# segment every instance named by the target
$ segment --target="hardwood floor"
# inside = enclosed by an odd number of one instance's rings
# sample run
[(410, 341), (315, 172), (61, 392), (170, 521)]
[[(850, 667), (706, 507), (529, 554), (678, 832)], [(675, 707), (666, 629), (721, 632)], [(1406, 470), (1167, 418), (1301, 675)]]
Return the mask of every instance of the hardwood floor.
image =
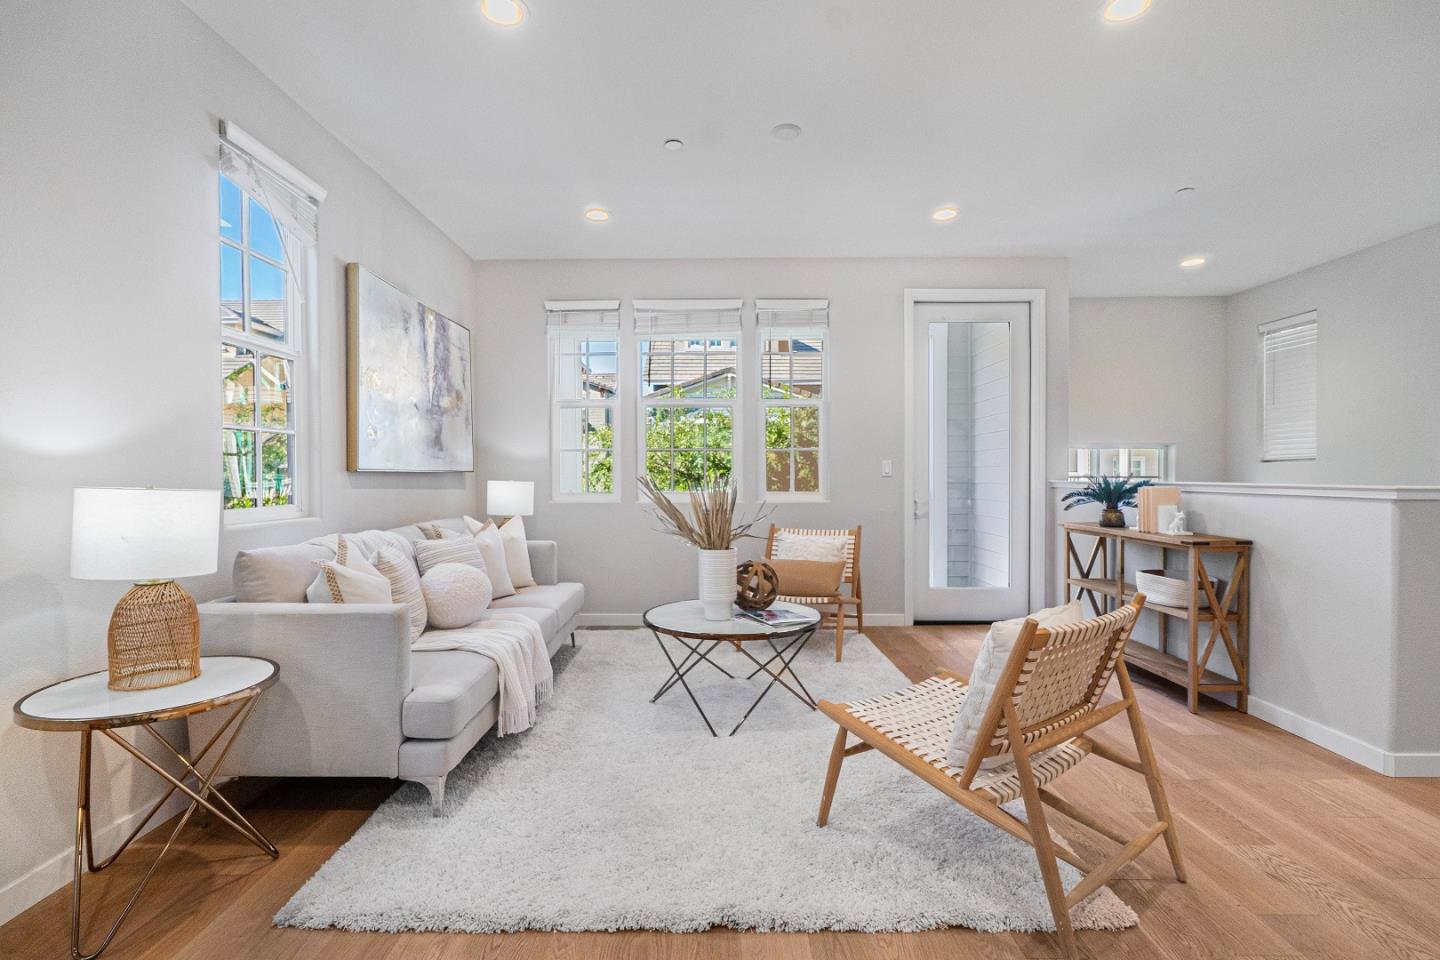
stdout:
[[(1199, 716), (1188, 714), (1181, 691), (1134, 675), (1181, 828), (1191, 882), (1176, 885), (1158, 843), (1111, 885), (1140, 915), (1140, 927), (1120, 933), (1079, 932), (1080, 946), (1087, 956), (1111, 958), (1440, 958), (1440, 780), (1390, 780), (1249, 717), (1204, 699)], [(115, 960), (283, 960), (316, 957), (374, 960), (446, 960), (450, 958), (615, 958), (775, 960), (968, 957), (1036, 960), (1060, 956), (1056, 938), (1045, 935), (989, 935), (958, 928), (915, 934), (753, 934), (726, 929), (685, 935), (638, 932), (610, 934), (397, 935), (275, 929), (268, 919), (395, 788), (392, 782), (305, 780), (265, 784), (247, 805), (247, 813), (283, 851), (273, 863), (221, 830), (190, 828), (105, 957)], [(964, 627), (873, 628), (868, 634), (910, 678), (919, 679), (942, 667), (968, 672), (982, 629)], [(1142, 825), (1149, 803), (1139, 777), (1093, 760), (1060, 780), (1058, 792), (1133, 832)], [(0, 959), (61, 958), (68, 955), (68, 887), (0, 928)], [(87, 879), (86, 898), (108, 920), (156, 847), (147, 838), (116, 869)], [(1099, 863), (1113, 848), (1084, 828), (1055, 815), (1052, 824), (1084, 858)], [(1098, 738), (1127, 748), (1123, 724), (1108, 724)], [(836, 816), (864, 814), (837, 803)], [(851, 762), (888, 762), (874, 754)]]

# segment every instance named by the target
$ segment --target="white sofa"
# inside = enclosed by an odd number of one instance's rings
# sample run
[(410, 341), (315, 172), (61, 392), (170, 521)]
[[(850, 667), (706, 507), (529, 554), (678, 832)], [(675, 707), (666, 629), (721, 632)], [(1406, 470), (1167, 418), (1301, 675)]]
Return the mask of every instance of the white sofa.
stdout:
[[(429, 789), (435, 813), (441, 811), (447, 775), (496, 722), (499, 680), (490, 659), (464, 650), (411, 652), (406, 608), (399, 605), (312, 604), (304, 602), (304, 589), (315, 576), (313, 560), (334, 554), (322, 538), (308, 543), (240, 553), (235, 562), (236, 597), (200, 605), (202, 652), (206, 655), (251, 655), (269, 658), (280, 665), (279, 681), (259, 699), (253, 715), (225, 760), (224, 776), (341, 776), (398, 778), (422, 783)], [(572, 643), (584, 597), (583, 584), (558, 582), (558, 549), (553, 540), (527, 542), (535, 585), (493, 602), (491, 607), (522, 614), (539, 623), (552, 656), (568, 637)], [(224, 719), (214, 712), (189, 719), (190, 742), (203, 746)], [(424, 538), (416, 526), (388, 530), (409, 542)], [(464, 534), (464, 518), (429, 521)], [(265, 584), (256, 587), (256, 569), (265, 567)]]

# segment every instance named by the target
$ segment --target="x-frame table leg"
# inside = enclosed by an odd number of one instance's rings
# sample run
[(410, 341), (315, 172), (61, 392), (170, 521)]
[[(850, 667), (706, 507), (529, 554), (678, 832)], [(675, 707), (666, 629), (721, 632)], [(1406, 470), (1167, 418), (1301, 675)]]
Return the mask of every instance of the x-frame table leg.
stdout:
[[(765, 662), (766, 666), (778, 658), (782, 662), (779, 671), (765, 670), (771, 679), (741, 719), (728, 735), (733, 736), (774, 686), (779, 683), (799, 699), (808, 704), (812, 710), (816, 708), (816, 704), (795, 673), (790, 669), (791, 665), (817, 631), (813, 627), (798, 635), (782, 650), (775, 648), (773, 640), (768, 641), (775, 655)], [(805, 696), (795, 692), (782, 678), (788, 671), (805, 692)], [(783, 653), (791, 648), (795, 651), (788, 660), (784, 659)], [(746, 651), (742, 651), (753, 660), (756, 659)]]
[[(109, 728), (101, 732), (171, 784), (170, 788), (111, 855), (97, 863), (94, 856), (90, 811), (91, 775), (94, 730), (82, 730), (78, 778), (73, 862), (71, 939), (71, 960), (94, 960), (108, 947), (148, 884), (160, 862), (197, 809), (202, 807), (258, 847), (273, 859), (280, 855), (274, 845), (220, 794), (212, 781), (244, 725), (258, 696), (258, 691), (241, 702), (192, 761), (187, 758), (149, 724), (142, 726), (185, 766), (185, 772), (179, 780)], [(112, 865), (177, 789), (190, 797), (191, 801), (99, 944), (93, 951), (85, 951), (81, 945), (82, 881), (84, 872), (98, 872)], [(233, 724), (234, 730), (207, 772), (202, 773), (197, 766)], [(193, 775), (198, 789), (191, 789), (183, 780)], [(208, 801), (211, 795), (223, 805), (228, 813)]]
[[(710, 662), (733, 679), (732, 675), (708, 659), (708, 653), (713, 651), (719, 642), (714, 642), (710, 648), (702, 654), (698, 652), (698, 646), (692, 647), (681, 638), (671, 637), (691, 652), (677, 664), (661, 638), (659, 631), (652, 629), (652, 633), (666, 658), (672, 667), (673, 674), (662, 686), (651, 702), (655, 702), (678, 681), (688, 695), (713, 737), (719, 737), (714, 728), (685, 679), (685, 673), (692, 669), (702, 660)], [(697, 659), (682, 670), (682, 665), (688, 663), (690, 654), (696, 654)]]

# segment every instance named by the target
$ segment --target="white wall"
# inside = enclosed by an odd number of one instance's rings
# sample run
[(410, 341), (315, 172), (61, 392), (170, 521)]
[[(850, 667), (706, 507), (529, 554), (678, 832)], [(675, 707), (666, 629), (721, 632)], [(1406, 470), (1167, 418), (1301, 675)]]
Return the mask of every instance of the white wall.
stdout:
[(1226, 478), (1227, 347), (1225, 298), (1142, 298), (1072, 299), (1071, 306), (1070, 401), (1070, 436), (1073, 446), (1175, 443), (1177, 480), (1220, 480)]
[[(253, 133), (330, 191), (320, 214), (319, 324), (321, 432), (321, 514), (316, 519), (226, 531), (218, 575), (185, 583), (201, 599), (225, 592), (232, 555), (240, 547), (298, 540), (330, 530), (397, 523), (474, 509), (474, 485), (467, 475), (401, 476), (351, 475), (344, 471), (343, 265), (354, 259), (468, 326), (473, 317), (474, 263), (388, 186), (179, 3), (163, 0), (4, 3), (0, 39), (0, 319), (5, 345), (0, 407), (0, 704), (70, 674), (104, 668), (105, 622), (124, 585), (73, 581), (67, 576), (71, 489), (79, 485), (217, 486), (220, 478), (216, 220), (216, 120), (224, 116)], [(66, 879), (74, 794), (75, 737), (24, 730), (0, 721), (0, 921)], [(111, 840), (105, 828), (156, 797), (158, 779), (102, 749), (94, 812), (102, 848)]]
[[(694, 593), (695, 558), (681, 543), (657, 533), (648, 512), (636, 504), (633, 483), (627, 484), (622, 504), (550, 504), (544, 299), (622, 298), (622, 321), (628, 330), (631, 299), (654, 297), (744, 297), (748, 322), (755, 297), (829, 297), (832, 329), (829, 415), (830, 503), (787, 504), (774, 511), (775, 522), (832, 527), (862, 524), (864, 585), (867, 613), (897, 619), (903, 611), (902, 534), (909, 512), (904, 502), (903, 292), (906, 287), (1047, 289), (1048, 465), (1052, 476), (1063, 469), (1067, 429), (1068, 278), (1065, 261), (1056, 259), (550, 261), (483, 262), (477, 265), (477, 459), (484, 478), (534, 480), (537, 484), (537, 515), (526, 524), (537, 535), (561, 541), (561, 575), (586, 582), (588, 615), (632, 619), (650, 605)], [(621, 412), (632, 478), (635, 417), (633, 403)], [(745, 468), (746, 499), (753, 505), (756, 489), (753, 452)], [(895, 476), (880, 477), (880, 460), (893, 460)]]
[[(1228, 478), (1248, 482), (1386, 484), (1427, 484), (1440, 477), (1440, 350), (1440, 224), (1230, 297), (1229, 304)], [(1260, 459), (1257, 366), (1258, 325), (1311, 310), (1318, 311), (1318, 455), (1314, 461), (1263, 463)]]
[[(1440, 618), (1440, 600), (1432, 586), (1440, 575), (1440, 488), (1352, 487), (1284, 487), (1252, 484), (1182, 483), (1184, 506), (1193, 529), (1254, 540), (1251, 562), (1250, 713), (1375, 770), (1394, 775), (1440, 776), (1440, 704), (1433, 695), (1440, 668), (1433, 626)], [(1158, 551), (1132, 545), (1127, 548), (1127, 571), (1158, 565)], [(1155, 615), (1145, 615), (1136, 637), (1155, 646)], [(1210, 573), (1228, 580), (1231, 566), (1218, 555), (1205, 558)], [(1171, 653), (1183, 652), (1185, 623), (1170, 623)], [(1220, 642), (1209, 668), (1234, 677)], [(1068, 514), (1076, 520), (1094, 520), (1093, 507)], [(1057, 498), (1075, 485), (1055, 484)], [(1065, 575), (1063, 561), (1057, 563), (1056, 583)], [(1208, 624), (1202, 624), (1201, 646), (1208, 640)]]

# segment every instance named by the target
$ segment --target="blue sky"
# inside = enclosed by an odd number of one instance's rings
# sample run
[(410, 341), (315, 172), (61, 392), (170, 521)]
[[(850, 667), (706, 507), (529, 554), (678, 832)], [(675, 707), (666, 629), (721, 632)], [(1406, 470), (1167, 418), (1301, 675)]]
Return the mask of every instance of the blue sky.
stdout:
[[(279, 262), (284, 262), (284, 253), (279, 228), (270, 213), (260, 204), (249, 199), (249, 243), (252, 250)], [(245, 200), (242, 190), (226, 177), (220, 176), (220, 232), (222, 236), (238, 243), (242, 241), (242, 204)], [(284, 272), (261, 260), (251, 257), (250, 279), (252, 299), (279, 299), (284, 296), (285, 278)], [(220, 294), (222, 300), (240, 300), (242, 295), (241, 252), (221, 243), (221, 271)]]

